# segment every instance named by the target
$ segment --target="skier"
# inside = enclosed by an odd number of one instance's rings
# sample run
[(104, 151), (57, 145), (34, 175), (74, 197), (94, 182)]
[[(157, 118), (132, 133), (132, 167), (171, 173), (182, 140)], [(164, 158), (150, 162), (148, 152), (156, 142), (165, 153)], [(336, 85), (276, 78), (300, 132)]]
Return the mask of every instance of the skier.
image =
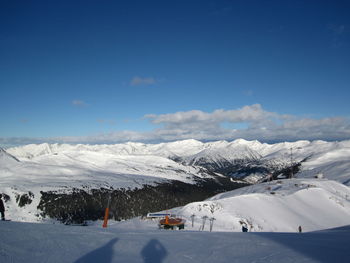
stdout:
[(298, 228), (299, 233), (302, 233), (302, 227), (300, 225)]
[(4, 204), (2, 200), (2, 194), (0, 194), (0, 207), (1, 219), (4, 220), (5, 220), (5, 209)]

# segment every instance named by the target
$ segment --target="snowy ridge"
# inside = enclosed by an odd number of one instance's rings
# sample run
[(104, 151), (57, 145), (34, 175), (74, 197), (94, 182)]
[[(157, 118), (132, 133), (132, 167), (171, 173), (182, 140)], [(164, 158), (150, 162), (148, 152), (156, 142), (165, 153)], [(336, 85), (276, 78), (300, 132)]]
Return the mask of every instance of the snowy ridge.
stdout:
[(52, 184), (76, 186), (82, 182), (97, 181), (108, 181), (111, 186), (120, 187), (133, 186), (133, 184), (125, 185), (121, 183), (119, 179), (128, 176), (130, 184), (139, 178), (153, 177), (149, 181), (153, 181), (157, 179), (179, 180), (188, 183), (193, 182), (193, 177), (206, 177), (207, 175), (200, 171), (198, 168), (185, 166), (170, 159), (164, 156), (177, 154), (179, 151), (177, 147), (181, 148), (181, 144), (187, 144), (187, 141), (163, 145), (147, 145), (140, 143), (130, 143), (114, 145), (85, 145), (51, 144), (29, 145), (7, 149), (7, 152), (12, 154), (21, 160), (21, 165), (16, 167), (8, 172), (13, 174), (12, 178), (14, 183), (30, 177), (32, 183)]
[(33, 144), (17, 147), (10, 148), (6, 150), (8, 152), (19, 158), (29, 159), (43, 155), (69, 151), (71, 152), (82, 151), (89, 152), (87, 151), (97, 152), (103, 154), (126, 155), (153, 155), (166, 157), (173, 156), (184, 156), (197, 153), (206, 147), (206, 144), (195, 140), (186, 140), (169, 143), (153, 144), (136, 143), (132, 142), (122, 144), (108, 145), (87, 145), (79, 144), (75, 145), (67, 144)]
[[(207, 220), (204, 230), (209, 231), (209, 220), (215, 217), (214, 227), (215, 231), (228, 231), (241, 232), (242, 224), (246, 224), (251, 232), (296, 232), (299, 225), (306, 231), (312, 231), (346, 225), (350, 224), (350, 188), (334, 181), (318, 179), (292, 179), (290, 180), (281, 180), (242, 188), (232, 191), (220, 194), (202, 202), (191, 203), (177, 210), (177, 213), (185, 217), (189, 223), (191, 220), (191, 216), (195, 215), (195, 221), (193, 229), (199, 230), (203, 224), (203, 217), (206, 216)], [(192, 229), (191, 222), (187, 226)]]
[(197, 165), (197, 164), (213, 162), (215, 163), (226, 162), (233, 162), (236, 160), (243, 160), (241, 159), (250, 160), (257, 160), (261, 158), (261, 156), (258, 152), (246, 145), (236, 145), (229, 144), (219, 147), (211, 147), (207, 148), (196, 154), (188, 157), (183, 160), (190, 165)]
[(17, 158), (8, 153), (3, 149), (0, 146), (0, 167), (6, 167), (15, 165), (20, 161)]
[[(220, 167), (225, 166), (232, 168), (228, 164), (235, 165), (238, 160), (254, 166), (258, 163), (266, 170), (291, 166), (291, 156), (293, 163), (301, 163), (300, 177), (312, 177), (321, 172), (327, 178), (337, 180), (350, 186), (350, 141), (335, 142), (315, 141), (307, 141), (287, 142), (272, 144), (261, 143), (257, 141), (248, 141), (239, 139), (232, 142), (222, 141), (204, 143), (194, 140), (188, 140), (157, 144), (129, 143), (110, 145), (97, 145), (41, 144), (10, 148), (5, 151), (23, 162), (29, 161), (40, 165), (42, 161), (46, 165), (54, 165), (65, 155), (72, 160), (67, 167), (74, 167), (74, 160), (77, 160), (77, 167), (87, 166), (85, 170), (90, 170), (91, 166), (98, 166), (100, 170), (117, 173), (135, 174), (138, 169), (140, 175), (148, 175), (152, 174), (157, 177), (157, 173), (152, 172), (154, 168), (158, 171), (164, 169), (165, 166), (174, 166), (172, 170), (188, 171), (189, 166), (197, 165), (207, 167)], [(244, 174), (256, 178), (263, 178), (267, 172), (263, 172), (259, 174)], [(169, 159), (176, 160), (179, 164), (169, 161)], [(158, 163), (161, 169), (156, 168)], [(164, 174), (159, 177), (164, 178)]]

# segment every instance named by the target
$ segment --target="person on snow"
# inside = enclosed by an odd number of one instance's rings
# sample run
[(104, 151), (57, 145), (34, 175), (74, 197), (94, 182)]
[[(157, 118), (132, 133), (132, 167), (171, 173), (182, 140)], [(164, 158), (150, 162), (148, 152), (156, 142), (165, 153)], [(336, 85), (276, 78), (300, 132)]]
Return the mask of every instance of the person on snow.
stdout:
[(4, 220), (5, 220), (5, 209), (4, 204), (2, 200), (2, 196), (0, 193), (0, 207), (1, 219)]
[(246, 225), (242, 225), (242, 232), (248, 232), (248, 229)]
[(300, 225), (298, 228), (299, 233), (302, 233), (302, 227)]

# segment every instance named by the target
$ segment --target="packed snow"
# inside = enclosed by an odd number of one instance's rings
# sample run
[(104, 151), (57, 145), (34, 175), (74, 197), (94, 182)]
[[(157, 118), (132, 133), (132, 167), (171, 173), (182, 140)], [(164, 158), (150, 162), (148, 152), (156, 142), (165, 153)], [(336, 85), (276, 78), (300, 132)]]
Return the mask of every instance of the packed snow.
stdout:
[(57, 262), (62, 263), (85, 263), (94, 262), (108, 263), (119, 262), (146, 263), (199, 262), (203, 263), (222, 262), (279, 262), (349, 262), (348, 242), (350, 238), (350, 227), (345, 227), (317, 232), (301, 233), (246, 233), (183, 231), (159, 230), (155, 223), (136, 220), (126, 222), (116, 223), (104, 229), (100, 226), (69, 226), (54, 224), (41, 224), (10, 222), (0, 222), (0, 262), (25, 263)]

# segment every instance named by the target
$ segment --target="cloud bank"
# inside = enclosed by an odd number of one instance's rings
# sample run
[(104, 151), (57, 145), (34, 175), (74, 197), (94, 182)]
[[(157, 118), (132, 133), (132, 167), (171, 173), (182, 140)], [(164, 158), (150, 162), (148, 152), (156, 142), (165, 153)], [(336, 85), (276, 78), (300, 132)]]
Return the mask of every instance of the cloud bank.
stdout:
[(195, 139), (203, 141), (222, 140), (232, 140), (240, 138), (248, 140), (258, 140), (264, 142), (272, 142), (306, 140), (345, 140), (350, 139), (350, 123), (349, 119), (341, 117), (332, 117), (319, 119), (307, 118), (267, 111), (263, 109), (260, 104), (254, 104), (237, 109), (227, 110), (219, 109), (212, 112), (204, 112), (199, 110), (195, 110), (158, 115), (154, 114), (148, 114), (143, 117), (155, 126), (151, 132), (140, 132), (127, 130), (88, 136), (74, 137), (36, 138), (0, 138), (0, 145), (14, 145), (45, 142), (70, 143), (83, 143), (98, 144), (105, 143), (109, 144), (114, 143), (120, 143), (130, 141), (138, 142), (155, 143), (188, 139)]

